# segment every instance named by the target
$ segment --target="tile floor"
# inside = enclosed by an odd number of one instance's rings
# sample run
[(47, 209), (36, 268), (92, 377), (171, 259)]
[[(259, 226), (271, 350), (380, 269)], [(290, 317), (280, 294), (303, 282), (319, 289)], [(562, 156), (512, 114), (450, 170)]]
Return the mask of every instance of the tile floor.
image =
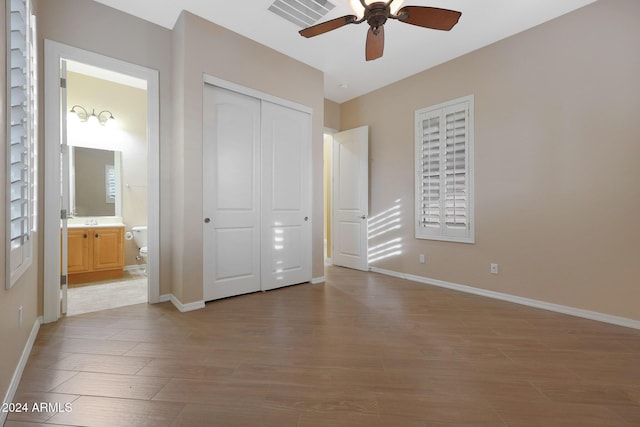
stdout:
[(147, 277), (141, 269), (140, 271), (127, 271), (121, 279), (89, 283), (75, 286), (68, 289), (68, 309), (67, 316), (70, 316), (147, 302), (148, 294)]
[(71, 409), (9, 414), (5, 427), (63, 426), (136, 426), (306, 427), (561, 426), (640, 426), (640, 331), (448, 290), (377, 274), (327, 267), (325, 284), (305, 284), (210, 302), (203, 309), (181, 314), (169, 303), (135, 305), (68, 317), (41, 327), (15, 397), (14, 402), (69, 404)]

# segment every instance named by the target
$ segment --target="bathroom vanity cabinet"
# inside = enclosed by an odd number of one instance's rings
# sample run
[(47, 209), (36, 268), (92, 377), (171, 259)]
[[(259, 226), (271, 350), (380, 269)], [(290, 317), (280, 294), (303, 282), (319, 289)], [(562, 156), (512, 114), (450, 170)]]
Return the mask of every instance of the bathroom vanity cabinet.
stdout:
[(124, 226), (120, 227), (76, 227), (68, 229), (68, 283), (72, 284), (121, 277), (123, 273), (124, 261)]

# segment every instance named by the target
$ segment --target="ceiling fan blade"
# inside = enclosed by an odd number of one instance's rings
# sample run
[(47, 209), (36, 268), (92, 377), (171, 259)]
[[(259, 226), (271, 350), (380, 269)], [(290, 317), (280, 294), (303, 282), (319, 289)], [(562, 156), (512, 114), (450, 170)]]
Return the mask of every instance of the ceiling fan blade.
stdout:
[(322, 34), (341, 27), (345, 25), (353, 23), (357, 21), (357, 17), (354, 15), (348, 15), (321, 23), (312, 26), (299, 31), (299, 34), (307, 38), (308, 38)]
[(366, 61), (374, 60), (383, 56), (384, 46), (384, 26), (380, 26), (378, 29), (377, 34), (374, 33), (373, 27), (370, 27), (367, 34), (366, 45), (366, 50), (365, 54), (366, 58)]
[(422, 27), (448, 31), (457, 23), (461, 15), (461, 12), (451, 10), (432, 7), (412, 6), (407, 6), (400, 9), (397, 13), (398, 18), (397, 19), (403, 22)]

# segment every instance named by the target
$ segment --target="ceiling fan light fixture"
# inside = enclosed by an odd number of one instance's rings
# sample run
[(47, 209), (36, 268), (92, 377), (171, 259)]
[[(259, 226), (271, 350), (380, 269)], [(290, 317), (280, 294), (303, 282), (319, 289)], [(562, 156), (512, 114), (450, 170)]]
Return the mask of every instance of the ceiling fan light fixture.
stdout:
[(374, 0), (358, 0), (361, 9), (357, 8), (356, 0), (351, 0), (351, 5), (356, 13), (363, 9), (361, 18), (355, 15), (348, 15), (332, 19), (300, 30), (299, 34), (306, 38), (314, 37), (350, 24), (359, 24), (366, 21), (369, 27), (365, 48), (365, 59), (369, 61), (379, 58), (383, 55), (384, 47), (384, 25), (388, 19), (396, 20), (400, 22), (425, 28), (436, 30), (449, 31), (456, 25), (462, 13), (458, 11), (424, 6), (405, 6), (399, 9), (402, 5), (402, 0), (390, 0), (386, 1)]
[[(349, 0), (350, 6), (355, 13), (359, 20), (364, 16), (364, 12), (365, 10), (361, 4), (360, 0)], [(390, 9), (391, 13), (395, 15), (399, 9), (400, 9), (404, 2), (404, 0), (394, 0), (390, 5)], [(383, 2), (386, 0), (364, 0), (367, 5), (378, 2)]]

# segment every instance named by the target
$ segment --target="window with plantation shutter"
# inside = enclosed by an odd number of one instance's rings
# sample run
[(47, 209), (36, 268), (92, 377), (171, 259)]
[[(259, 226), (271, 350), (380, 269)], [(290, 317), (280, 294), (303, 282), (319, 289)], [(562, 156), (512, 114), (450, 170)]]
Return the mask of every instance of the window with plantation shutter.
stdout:
[(474, 243), (473, 180), (473, 107), (474, 99), (471, 95), (448, 102), (416, 111), (415, 117), (416, 125), (415, 131), (416, 151), (416, 197), (415, 201), (416, 217), (415, 232), (416, 238), (440, 240), (469, 243)]
[(105, 173), (106, 195), (106, 203), (115, 203), (116, 193), (116, 174), (114, 165), (105, 165)]
[(7, 287), (11, 287), (31, 263), (32, 253), (32, 233), (34, 224), (35, 196), (35, 181), (36, 154), (35, 145), (36, 131), (35, 127), (36, 117), (35, 41), (30, 4), (29, 0), (8, 0), (7, 5), (7, 35), (8, 41), (7, 58), (8, 102), (7, 115), (7, 241)]

